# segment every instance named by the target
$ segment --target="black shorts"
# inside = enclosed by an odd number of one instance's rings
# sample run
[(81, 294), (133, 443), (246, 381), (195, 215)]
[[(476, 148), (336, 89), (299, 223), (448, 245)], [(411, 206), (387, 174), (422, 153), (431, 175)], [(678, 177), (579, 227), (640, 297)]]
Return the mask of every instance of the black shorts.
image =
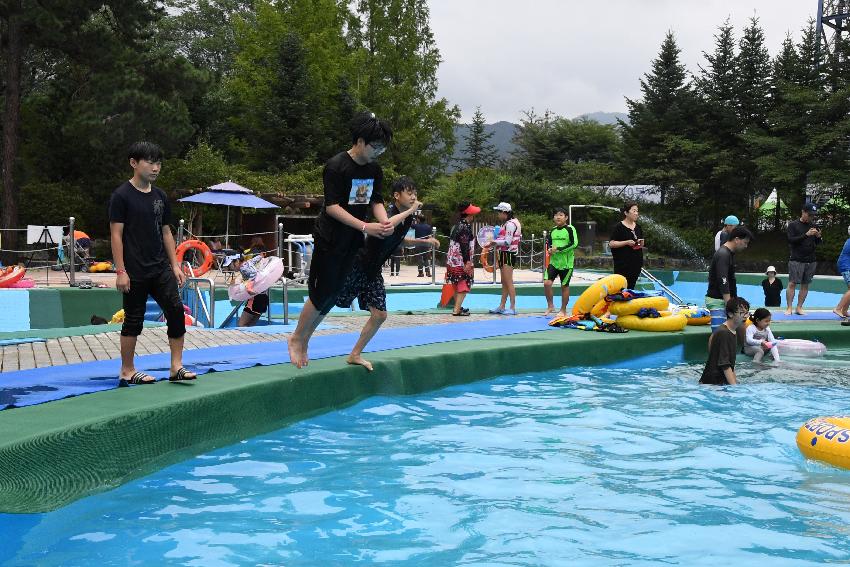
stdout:
[(503, 251), (499, 251), (499, 265), (502, 266), (514, 267), (515, 260), (517, 253), (501, 250)]
[(144, 278), (131, 278), (129, 293), (122, 294), (123, 306), (125, 316), (120, 335), (134, 337), (141, 334), (149, 295), (154, 299), (162, 311), (167, 323), (167, 337), (172, 338), (180, 338), (186, 333), (183, 304), (178, 293), (178, 286), (176, 278), (172, 270), (168, 268), (152, 276)]
[(386, 291), (383, 278), (380, 272), (370, 278), (359, 266), (355, 266), (346, 279), (341, 291), (337, 297), (336, 306), (346, 308), (351, 306), (355, 297), (358, 299), (358, 305), (361, 310), (369, 311), (371, 306), (380, 311), (386, 311)]
[(269, 297), (268, 293), (261, 293), (250, 298), (246, 303), (245, 310), (256, 315), (261, 315), (266, 312), (269, 304)]
[(322, 314), (327, 314), (333, 307), (345, 281), (353, 266), (356, 253), (362, 245), (362, 241), (353, 243), (341, 250), (334, 249), (317, 239), (311, 261), (308, 282), (309, 297), (315, 308)]
[(550, 264), (547, 269), (546, 280), (554, 282), (556, 278), (560, 278), (562, 288), (563, 287), (568, 286), (570, 282), (571, 278), (573, 274), (573, 268), (569, 268), (561, 270), (556, 268)]

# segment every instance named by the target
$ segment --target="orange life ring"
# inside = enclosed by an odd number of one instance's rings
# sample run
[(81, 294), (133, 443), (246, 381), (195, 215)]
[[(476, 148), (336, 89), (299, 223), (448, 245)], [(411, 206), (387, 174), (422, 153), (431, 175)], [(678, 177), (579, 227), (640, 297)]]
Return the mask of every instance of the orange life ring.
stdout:
[[(201, 241), (193, 239), (187, 240), (178, 245), (176, 249), (176, 259), (182, 267), (184, 255), (189, 249), (194, 249), (201, 253), (203, 257), (203, 261), (200, 266), (193, 268), (194, 276), (200, 276), (206, 273), (211, 268), (213, 260), (213, 254), (209, 247)], [(184, 267), (184, 272), (186, 271)]]
[(17, 265), (4, 268), (0, 268), (0, 288), (11, 287), (25, 276), (26, 270), (24, 267)]
[(491, 251), (490, 246), (482, 248), (480, 255), (480, 262), (484, 270), (489, 273), (493, 273), (494, 267), (489, 263), (489, 259)]

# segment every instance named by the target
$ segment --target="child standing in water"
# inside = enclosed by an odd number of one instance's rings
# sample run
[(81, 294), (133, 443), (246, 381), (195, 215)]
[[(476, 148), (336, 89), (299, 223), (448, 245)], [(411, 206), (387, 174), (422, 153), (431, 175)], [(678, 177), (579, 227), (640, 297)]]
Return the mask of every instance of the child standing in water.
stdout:
[(745, 354), (753, 356), (754, 362), (761, 362), (766, 352), (770, 353), (776, 363), (780, 362), (778, 348), (776, 345), (776, 340), (769, 326), (771, 321), (771, 312), (765, 308), (757, 308), (750, 318), (752, 324), (746, 328), (746, 340), (744, 350)]

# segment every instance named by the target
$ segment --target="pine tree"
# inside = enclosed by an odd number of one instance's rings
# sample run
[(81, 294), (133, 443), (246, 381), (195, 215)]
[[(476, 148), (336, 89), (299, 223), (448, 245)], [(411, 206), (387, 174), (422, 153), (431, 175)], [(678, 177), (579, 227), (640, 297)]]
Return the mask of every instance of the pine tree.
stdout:
[(359, 20), (358, 31), (351, 36), (358, 41), (358, 53), (353, 61), (356, 71), (359, 99), (365, 106), (390, 123), (394, 131), (393, 142), (389, 147), (383, 162), (415, 178), (421, 186), (428, 186), (445, 169), (454, 151), (454, 127), (460, 116), (460, 109), (446, 100), (437, 98), (437, 72), (441, 59), (429, 22), (430, 14), (426, 0), (359, 0), (356, 10)]
[(771, 79), (772, 70), (770, 56), (764, 44), (764, 34), (759, 24), (758, 19), (754, 17), (745, 29), (739, 45), (740, 49), (736, 63), (738, 81), (736, 87), (736, 95), (738, 116), (745, 128), (753, 126), (763, 128), (766, 124), (766, 113), (769, 107)]
[(697, 110), (692, 89), (687, 80), (687, 73), (679, 58), (680, 52), (672, 32), (668, 32), (662, 43), (658, 57), (652, 63), (652, 70), (640, 81), (642, 97), (639, 101), (627, 99), (629, 123), (619, 121), (623, 132), (623, 166), (634, 182), (654, 184), (660, 187), (662, 204), (666, 200), (669, 190), (675, 187), (683, 191), (694, 182), (692, 178), (694, 164), (698, 162), (705, 149), (696, 140), (690, 128)]
[(733, 29), (728, 20), (718, 28), (715, 38), (715, 48), (713, 53), (703, 53), (707, 63), (706, 67), (700, 66), (700, 74), (695, 81), (700, 102), (697, 120), (700, 125), (699, 137), (706, 145), (706, 151), (701, 160), (704, 170), (700, 192), (711, 206), (711, 218), (716, 219), (726, 214), (727, 209), (739, 210), (739, 196), (742, 183), (740, 172), (740, 141), (736, 135), (739, 130), (739, 122), (735, 110), (735, 102), (738, 84), (737, 59)]
[(497, 149), (490, 143), (490, 139), (494, 136), (493, 132), (486, 132), (485, 117), (478, 106), (470, 124), (468, 134), (465, 139), (464, 157), (459, 160), (468, 168), (490, 168), (495, 164), (498, 154)]

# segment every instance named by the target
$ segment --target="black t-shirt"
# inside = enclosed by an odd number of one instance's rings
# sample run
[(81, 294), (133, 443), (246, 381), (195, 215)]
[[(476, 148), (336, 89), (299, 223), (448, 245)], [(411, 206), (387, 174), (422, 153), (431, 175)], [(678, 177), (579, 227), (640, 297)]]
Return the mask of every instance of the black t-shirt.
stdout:
[(813, 236), (807, 236), (806, 232), (814, 226), (810, 223), (805, 223), (798, 219), (789, 223), (787, 230), (787, 237), (790, 247), (790, 260), (805, 263), (816, 262), (815, 250), (816, 246), (823, 240), (819, 237)]
[(166, 196), (162, 190), (154, 186), (146, 193), (139, 191), (128, 181), (117, 188), (112, 194), (109, 205), (109, 222), (123, 223), (123, 253), (125, 267), (131, 279), (143, 279), (156, 276), (169, 267), (168, 258), (165, 251), (163, 239), (163, 227), (171, 222), (171, 209)]
[[(422, 221), (413, 225), (415, 238), (420, 239), (428, 238), (432, 236), (433, 232), (432, 226), (426, 222)], [(430, 247), (430, 245), (422, 245)]]
[(735, 369), (735, 362), (738, 350), (737, 336), (735, 332), (730, 331), (728, 327), (724, 324), (717, 328), (711, 337), (709, 350), (708, 359), (700, 380), (700, 384), (711, 384), (724, 385), (728, 383), (723, 371), (727, 368)]
[(761, 284), (763, 288), (765, 296), (765, 307), (777, 307), (781, 305), (781, 292), (783, 289), (783, 284), (779, 278), (775, 278), (772, 284), (770, 283), (768, 278), (765, 278)]
[[(361, 269), (370, 277), (374, 277), (380, 270), (384, 263), (402, 243), (413, 222), (413, 216), (409, 215), (397, 226), (391, 235), (383, 239), (372, 237), (367, 237), (365, 247), (359, 251), (357, 257), (357, 262)], [(394, 205), (391, 205), (388, 211), (388, 217), (394, 216), (400, 212)]]
[[(635, 249), (630, 246), (625, 246), (617, 248), (612, 248), (611, 252), (614, 265), (615, 273), (639, 273), (643, 265), (643, 248)], [(638, 240), (643, 238), (642, 230), (639, 224), (636, 224), (635, 229), (631, 230), (621, 222), (617, 222), (612, 229), (610, 240), (617, 241)]]
[(728, 293), (732, 298), (737, 297), (736, 277), (735, 272), (736, 268), (734, 258), (735, 254), (726, 246), (721, 246), (719, 250), (715, 252), (711, 262), (708, 277), (708, 288), (706, 296), (717, 299), (723, 299), (723, 294)]
[(318, 244), (324, 244), (330, 248), (360, 248), (363, 243), (363, 235), (357, 228), (353, 228), (341, 223), (327, 214), (326, 210), (328, 206), (339, 205), (350, 214), (361, 221), (365, 221), (373, 203), (382, 203), (383, 175), (381, 167), (374, 162), (359, 166), (346, 151), (339, 153), (326, 162), (323, 175), (324, 195), (324, 206), (315, 223), (314, 236)]

